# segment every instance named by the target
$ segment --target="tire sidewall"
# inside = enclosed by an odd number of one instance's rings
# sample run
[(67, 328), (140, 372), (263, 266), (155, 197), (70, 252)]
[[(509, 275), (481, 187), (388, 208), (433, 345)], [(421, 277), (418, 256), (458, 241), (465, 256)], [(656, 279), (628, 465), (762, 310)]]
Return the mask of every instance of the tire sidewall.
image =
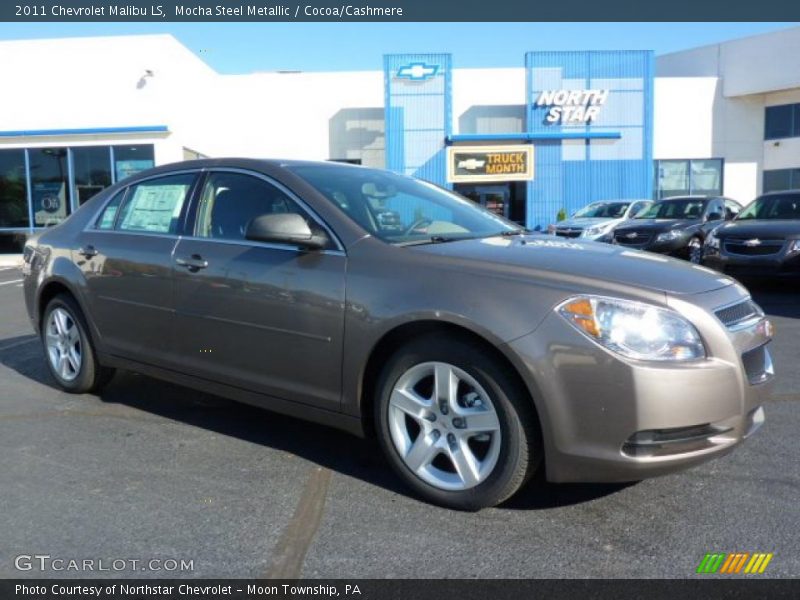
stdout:
[[(520, 477), (519, 470), (534, 460), (527, 455), (530, 441), (522, 420), (530, 417), (522, 407), (527, 398), (521, 397), (520, 390), (508, 373), (477, 347), (464, 340), (433, 337), (415, 341), (404, 347), (387, 362), (378, 380), (375, 419), (379, 442), (392, 467), (418, 494), (439, 505), (466, 510), (474, 510), (495, 505), (510, 495), (509, 489)], [(395, 384), (407, 370), (418, 364), (433, 361), (450, 363), (472, 376), (489, 394), (500, 424), (501, 446), (497, 462), (491, 474), (475, 487), (460, 491), (441, 490), (422, 480), (408, 468), (394, 445), (389, 428), (389, 400)]]

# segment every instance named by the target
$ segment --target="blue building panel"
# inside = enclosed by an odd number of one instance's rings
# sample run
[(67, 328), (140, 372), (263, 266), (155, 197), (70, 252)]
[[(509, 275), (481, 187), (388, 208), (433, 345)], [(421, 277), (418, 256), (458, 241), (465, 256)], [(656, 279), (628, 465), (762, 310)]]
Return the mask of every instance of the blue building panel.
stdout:
[[(570, 214), (590, 202), (607, 199), (652, 198), (652, 167), (653, 89), (653, 53), (649, 51), (581, 51), (577, 52), (530, 52), (526, 54), (526, 109), (527, 131), (535, 146), (535, 179), (528, 183), (527, 206), (527, 227), (543, 229), (554, 222), (561, 208)], [(616, 139), (597, 136), (604, 132), (613, 133)]]
[(396, 54), (384, 56), (384, 80), (386, 135), (386, 164), (388, 169), (446, 186), (446, 157), (443, 141), (451, 134), (452, 109), (451, 90), (451, 54)]

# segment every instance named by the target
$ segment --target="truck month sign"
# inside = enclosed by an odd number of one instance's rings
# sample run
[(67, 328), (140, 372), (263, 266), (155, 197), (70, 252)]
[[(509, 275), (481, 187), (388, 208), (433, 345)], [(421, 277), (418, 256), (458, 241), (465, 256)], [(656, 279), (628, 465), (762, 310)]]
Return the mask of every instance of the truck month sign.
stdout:
[(501, 145), (499, 146), (452, 146), (448, 148), (448, 181), (456, 183), (461, 182), (525, 181), (533, 179), (533, 145)]

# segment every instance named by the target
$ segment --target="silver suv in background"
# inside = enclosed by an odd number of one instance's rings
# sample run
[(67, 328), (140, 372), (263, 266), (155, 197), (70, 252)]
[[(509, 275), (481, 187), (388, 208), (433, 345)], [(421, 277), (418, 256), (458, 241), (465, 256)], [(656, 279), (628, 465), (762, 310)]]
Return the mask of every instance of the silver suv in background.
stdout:
[(588, 240), (610, 242), (612, 233), (616, 226), (635, 216), (652, 205), (652, 200), (611, 200), (594, 202), (577, 211), (568, 219), (557, 223), (554, 227), (554, 232), (556, 236), (571, 238), (580, 238)]

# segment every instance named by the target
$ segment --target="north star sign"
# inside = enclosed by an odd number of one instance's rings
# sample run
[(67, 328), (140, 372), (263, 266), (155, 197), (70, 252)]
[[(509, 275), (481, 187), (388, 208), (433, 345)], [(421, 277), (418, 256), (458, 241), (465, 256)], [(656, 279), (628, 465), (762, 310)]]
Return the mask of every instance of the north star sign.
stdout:
[(409, 79), (415, 81), (422, 81), (433, 77), (437, 75), (439, 69), (439, 65), (429, 65), (423, 62), (415, 62), (399, 67), (395, 77)]
[(535, 104), (538, 107), (550, 107), (545, 116), (545, 123), (550, 124), (571, 124), (590, 123), (596, 119), (609, 94), (609, 90), (592, 89), (588, 90), (545, 90), (540, 92)]

